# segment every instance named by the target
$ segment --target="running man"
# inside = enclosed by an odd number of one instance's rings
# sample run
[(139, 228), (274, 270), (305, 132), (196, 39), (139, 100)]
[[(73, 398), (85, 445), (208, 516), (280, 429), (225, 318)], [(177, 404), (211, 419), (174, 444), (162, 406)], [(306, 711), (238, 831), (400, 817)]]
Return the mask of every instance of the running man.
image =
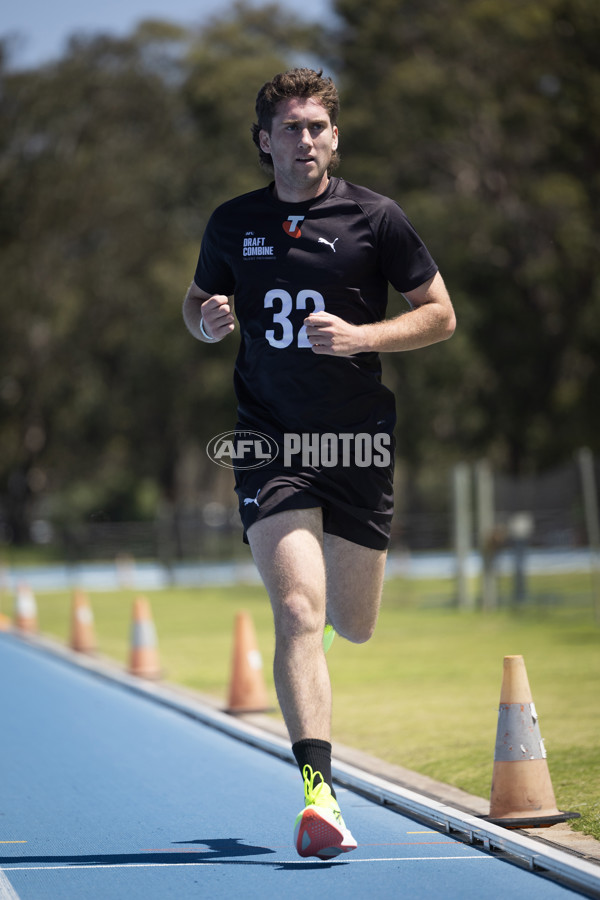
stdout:
[[(328, 859), (358, 846), (341, 815), (331, 776), (331, 688), (324, 646), (335, 632), (357, 644), (371, 638), (377, 621), (392, 517), (395, 407), (393, 394), (382, 385), (379, 353), (415, 350), (449, 338), (456, 327), (453, 307), (436, 264), (396, 202), (331, 175), (337, 162), (339, 97), (332, 80), (310, 69), (295, 69), (267, 81), (258, 94), (253, 135), (261, 163), (275, 180), (267, 187), (229, 201), (215, 210), (206, 228), (195, 275), (184, 302), (184, 320), (193, 337), (208, 344), (223, 340), (239, 326), (240, 346), (233, 377), (239, 407), (237, 431), (265, 433), (279, 448), (269, 466), (236, 468), (236, 485), (244, 534), (272, 603), (275, 631), (274, 677), (278, 698), (304, 784), (305, 806), (295, 819), (294, 840), (299, 856)], [(394, 318), (386, 317), (388, 282), (408, 300), (410, 309)]]

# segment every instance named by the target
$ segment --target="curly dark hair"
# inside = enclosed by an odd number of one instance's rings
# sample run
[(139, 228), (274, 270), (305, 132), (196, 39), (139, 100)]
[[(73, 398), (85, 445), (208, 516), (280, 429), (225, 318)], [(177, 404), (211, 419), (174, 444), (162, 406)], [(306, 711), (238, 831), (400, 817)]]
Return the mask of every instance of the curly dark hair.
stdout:
[[(332, 126), (337, 126), (339, 111), (339, 99), (336, 87), (331, 78), (324, 76), (322, 70), (317, 71), (307, 68), (296, 68), (275, 76), (261, 87), (256, 100), (256, 113), (258, 121), (252, 125), (252, 138), (259, 151), (259, 160), (261, 165), (269, 174), (273, 174), (272, 157), (261, 149), (259, 136), (261, 129), (271, 134), (272, 122), (279, 102), (295, 98), (314, 98), (324, 107), (329, 116)], [(334, 150), (328, 170), (330, 172), (339, 164), (339, 154)]]

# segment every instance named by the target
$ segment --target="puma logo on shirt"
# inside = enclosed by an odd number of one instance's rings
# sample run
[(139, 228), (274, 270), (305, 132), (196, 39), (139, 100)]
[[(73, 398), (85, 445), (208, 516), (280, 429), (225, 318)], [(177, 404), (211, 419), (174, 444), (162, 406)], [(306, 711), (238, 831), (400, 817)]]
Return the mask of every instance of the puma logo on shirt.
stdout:
[(334, 251), (332, 252), (336, 252), (335, 248), (335, 244), (339, 238), (335, 238), (333, 242), (329, 242), (329, 241), (321, 237), (318, 238), (318, 243), (322, 243), (327, 245)]

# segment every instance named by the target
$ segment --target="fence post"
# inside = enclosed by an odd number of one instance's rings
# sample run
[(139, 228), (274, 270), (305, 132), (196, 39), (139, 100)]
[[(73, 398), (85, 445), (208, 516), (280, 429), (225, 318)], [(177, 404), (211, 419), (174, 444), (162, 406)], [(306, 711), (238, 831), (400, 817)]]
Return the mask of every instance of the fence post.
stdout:
[(453, 503), (454, 537), (456, 560), (457, 602), (460, 609), (472, 609), (474, 605), (474, 597), (470, 587), (468, 567), (471, 548), (472, 522), (471, 505), (471, 489), (470, 466), (464, 462), (454, 466), (453, 473)]
[(497, 608), (497, 593), (495, 575), (495, 557), (497, 549), (496, 544), (494, 496), (494, 482), (491, 467), (487, 460), (480, 460), (476, 466), (477, 529), (478, 543), (481, 559), (481, 602), (483, 610), (491, 610)]
[(592, 580), (593, 600), (596, 620), (600, 623), (600, 530), (598, 510), (598, 499), (594, 466), (594, 459), (591, 449), (586, 447), (579, 450), (578, 457), (582, 486), (584, 511), (588, 541), (590, 552), (590, 561)]
[(534, 519), (530, 512), (522, 511), (513, 514), (508, 523), (508, 534), (512, 545), (514, 570), (513, 577), (513, 601), (518, 605), (528, 600), (527, 579), (527, 553), (529, 541), (534, 530)]

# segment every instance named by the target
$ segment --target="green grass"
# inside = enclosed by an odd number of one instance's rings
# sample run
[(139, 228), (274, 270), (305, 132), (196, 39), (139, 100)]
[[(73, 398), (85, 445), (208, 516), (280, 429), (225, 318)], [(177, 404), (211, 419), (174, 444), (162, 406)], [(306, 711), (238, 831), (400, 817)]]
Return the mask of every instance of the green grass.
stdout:
[[(456, 611), (452, 606), (453, 585), (448, 581), (388, 581), (377, 632), (368, 644), (356, 646), (337, 638), (328, 657), (334, 690), (333, 738), (340, 742), (489, 799), (503, 659), (506, 654), (523, 654), (548, 754), (548, 762), (558, 808), (582, 813), (573, 826), (600, 839), (600, 629), (594, 618), (589, 579), (584, 574), (531, 579), (531, 600), (518, 610), (505, 608), (489, 613)], [(270, 668), (274, 642), (270, 609), (263, 588), (251, 586), (152, 592), (149, 596), (159, 636), (160, 657), (167, 679), (213, 695), (226, 706), (230, 672), (234, 615), (246, 608), (252, 615), (263, 657), (268, 690), (275, 706), (275, 694)], [(91, 594), (100, 651), (125, 665), (127, 661), (132, 591)], [(63, 593), (37, 595), (41, 630), (66, 642), (69, 631), (70, 595)], [(504, 597), (510, 594), (510, 583), (501, 586)]]

